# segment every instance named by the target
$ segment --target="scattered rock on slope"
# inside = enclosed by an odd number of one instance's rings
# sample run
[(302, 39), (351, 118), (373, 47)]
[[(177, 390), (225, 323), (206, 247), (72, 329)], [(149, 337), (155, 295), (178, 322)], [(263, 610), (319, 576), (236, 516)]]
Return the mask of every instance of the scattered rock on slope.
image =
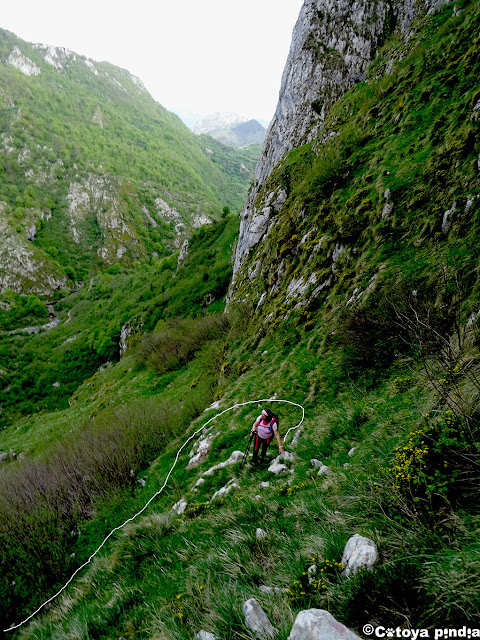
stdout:
[(208, 632), (202, 629), (194, 636), (193, 640), (218, 640), (218, 636), (210, 632)]
[(260, 605), (253, 597), (244, 603), (243, 607), (243, 611), (245, 618), (245, 622), (248, 628), (255, 632), (258, 638), (272, 638), (275, 636), (276, 632), (270, 621)]
[(299, 612), (291, 631), (288, 640), (360, 640), (359, 637), (334, 618), (328, 611), (317, 609), (310, 609)]
[(358, 534), (354, 534), (348, 541), (345, 547), (342, 559), (342, 563), (345, 567), (345, 573), (347, 576), (360, 568), (370, 568), (379, 560), (379, 554), (376, 544), (371, 540)]

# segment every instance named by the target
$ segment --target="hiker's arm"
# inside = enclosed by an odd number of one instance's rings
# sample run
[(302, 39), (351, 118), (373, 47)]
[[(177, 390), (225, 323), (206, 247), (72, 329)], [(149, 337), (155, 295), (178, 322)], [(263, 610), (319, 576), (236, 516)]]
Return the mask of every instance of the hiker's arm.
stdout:
[(280, 452), (283, 456), (284, 453), (284, 450), (282, 445), (280, 436), (277, 429), (274, 432), (279, 448)]
[(255, 433), (257, 429), (257, 427), (259, 423), (259, 419), (257, 418), (254, 423), (252, 427), (251, 433)]

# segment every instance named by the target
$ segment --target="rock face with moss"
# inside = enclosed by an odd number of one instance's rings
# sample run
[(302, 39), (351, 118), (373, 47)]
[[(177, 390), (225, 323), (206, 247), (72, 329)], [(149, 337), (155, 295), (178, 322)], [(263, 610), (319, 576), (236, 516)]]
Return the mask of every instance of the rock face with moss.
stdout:
[(238, 270), (251, 247), (255, 246), (269, 227), (271, 213), (275, 211), (270, 202), (276, 196), (270, 191), (264, 189), (267, 178), (286, 152), (321, 136), (322, 128), (333, 104), (358, 82), (365, 80), (368, 66), (385, 40), (396, 30), (404, 34), (413, 21), (421, 12), (432, 11), (444, 4), (447, 0), (427, 0), (421, 5), (413, 0), (380, 0), (373, 2), (362, 0), (305, 0), (294, 30), (289, 54), (283, 75), (277, 108), (266, 137), (261, 156), (255, 170), (255, 181), (241, 215), (241, 225), (235, 260), (234, 273)]

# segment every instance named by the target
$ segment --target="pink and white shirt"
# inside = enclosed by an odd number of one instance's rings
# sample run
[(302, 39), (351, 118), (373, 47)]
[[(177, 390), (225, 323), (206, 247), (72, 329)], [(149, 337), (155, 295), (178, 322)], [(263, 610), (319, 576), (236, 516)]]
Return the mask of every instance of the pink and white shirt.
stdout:
[(260, 438), (265, 439), (269, 438), (273, 436), (274, 432), (278, 430), (278, 424), (276, 418), (273, 416), (271, 421), (266, 420), (261, 414), (256, 420), (257, 426), (256, 430)]

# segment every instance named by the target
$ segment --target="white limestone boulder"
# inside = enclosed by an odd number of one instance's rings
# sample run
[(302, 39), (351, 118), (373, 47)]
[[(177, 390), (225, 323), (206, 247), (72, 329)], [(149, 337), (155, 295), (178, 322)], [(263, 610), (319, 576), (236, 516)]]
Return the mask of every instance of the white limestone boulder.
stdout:
[(275, 459), (269, 467), (268, 470), (271, 473), (278, 475), (286, 471), (287, 471), (287, 466), (284, 464), (279, 462)]
[(321, 466), (320, 466), (317, 474), (318, 476), (327, 475), (331, 474), (331, 470), (327, 465), (321, 464)]
[(295, 447), (302, 434), (302, 429), (298, 429), (295, 433), (291, 444), (292, 447)]
[(173, 511), (174, 511), (179, 515), (180, 515), (184, 512), (187, 507), (188, 503), (183, 496), (178, 502), (173, 505), (172, 510)]
[(292, 462), (294, 461), (295, 457), (293, 453), (285, 451), (283, 455), (278, 455), (273, 461), (269, 467), (268, 471), (277, 475), (284, 472), (288, 470), (287, 465), (281, 460)]
[(206, 471), (201, 475), (208, 476), (212, 475), (217, 470), (236, 463), (244, 458), (244, 452), (240, 451), (234, 451), (226, 461), (217, 464)]
[(186, 468), (188, 470), (197, 466), (207, 459), (210, 452), (212, 443), (217, 433), (209, 433), (203, 437), (198, 440), (193, 447), (189, 454), (190, 460)]
[(223, 487), (214, 493), (210, 501), (213, 501), (219, 498), (222, 498), (228, 494), (231, 490), (235, 488), (239, 488), (239, 487), (238, 483), (233, 480), (231, 480)]
[(361, 640), (358, 636), (339, 622), (327, 611), (319, 609), (310, 609), (299, 612), (287, 640)]
[(345, 567), (345, 575), (349, 575), (360, 568), (371, 568), (379, 559), (379, 553), (376, 545), (372, 540), (358, 534), (354, 534), (348, 541), (345, 547), (342, 559), (342, 563)]
[(272, 638), (275, 636), (276, 632), (270, 621), (260, 605), (253, 597), (243, 604), (243, 612), (245, 619), (245, 623), (248, 628), (256, 634), (257, 638), (266, 639)]
[(197, 632), (193, 638), (193, 640), (218, 640), (218, 636), (210, 632), (208, 632), (202, 629), (198, 633)]

